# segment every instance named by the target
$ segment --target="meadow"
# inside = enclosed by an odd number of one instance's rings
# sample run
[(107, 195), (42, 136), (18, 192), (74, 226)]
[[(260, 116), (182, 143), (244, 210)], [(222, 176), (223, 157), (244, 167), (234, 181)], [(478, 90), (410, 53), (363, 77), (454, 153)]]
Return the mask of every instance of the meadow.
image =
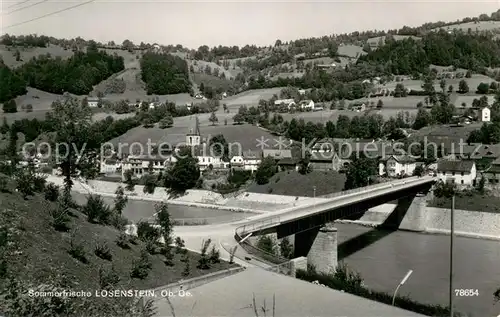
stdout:
[(279, 97), (280, 90), (281, 92), (282, 87), (277, 88), (261, 89), (247, 91), (237, 95), (226, 98), (223, 103), (227, 104), (229, 109), (234, 108), (238, 109), (240, 105), (254, 106), (258, 105), (259, 100), (262, 99), (269, 100), (276, 93)]
[(496, 30), (500, 29), (500, 21), (481, 21), (477, 23), (472, 22), (456, 24), (457, 25), (452, 25), (439, 28), (433, 29), (433, 31), (437, 31), (441, 29), (444, 30), (448, 31), (459, 30), (466, 32), (470, 29), (469, 28), (473, 31), (487, 31)]
[[(9, 48), (4, 45), (0, 45), (0, 55), (7, 66), (11, 68), (19, 67), (34, 57), (41, 55), (49, 54), (53, 57), (61, 57), (62, 59), (66, 59), (74, 55), (73, 54), (72, 50), (65, 50), (61, 47), (56, 45), (50, 45), (49, 47), (43, 48), (38, 47), (34, 48), (26, 48), (22, 47), (14, 48)], [(21, 61), (16, 61), (14, 54), (17, 48), (19, 49), (21, 57)]]
[[(228, 143), (233, 145), (231, 148), (233, 152), (245, 151), (259, 151), (263, 149), (258, 146), (258, 140), (262, 138), (267, 141), (268, 149), (272, 149), (275, 144), (274, 140), (276, 137), (264, 130), (252, 125), (247, 124), (237, 125), (225, 125), (221, 124), (213, 126), (200, 124), (200, 133), (205, 140), (209, 139), (215, 135), (222, 134)], [(168, 144), (174, 147), (186, 141), (186, 134), (191, 131), (191, 126), (181, 126), (174, 123), (174, 126), (166, 129), (161, 129), (156, 126), (152, 128), (137, 127), (128, 131), (124, 134), (110, 141), (110, 142), (116, 146), (121, 143), (123, 153), (129, 153), (130, 145), (136, 142), (142, 144), (147, 151), (147, 144)], [(138, 148), (132, 147), (133, 152)], [(191, 122), (194, 123), (194, 117)]]

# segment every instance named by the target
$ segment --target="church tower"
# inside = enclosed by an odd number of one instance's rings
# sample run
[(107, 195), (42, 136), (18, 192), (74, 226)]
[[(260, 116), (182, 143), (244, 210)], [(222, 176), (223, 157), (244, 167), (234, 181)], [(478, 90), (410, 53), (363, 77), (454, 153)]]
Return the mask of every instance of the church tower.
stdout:
[(201, 145), (201, 133), (200, 133), (198, 117), (196, 115), (194, 118), (194, 123), (191, 128), (188, 134), (186, 134), (186, 145), (189, 146), (197, 146)]

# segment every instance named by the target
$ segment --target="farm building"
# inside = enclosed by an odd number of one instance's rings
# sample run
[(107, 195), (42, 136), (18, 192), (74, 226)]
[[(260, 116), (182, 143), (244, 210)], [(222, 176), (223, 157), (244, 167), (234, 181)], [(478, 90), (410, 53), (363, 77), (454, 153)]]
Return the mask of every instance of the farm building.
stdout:
[(476, 182), (476, 163), (472, 160), (448, 160), (444, 159), (438, 162), (437, 170), (439, 179), (444, 182), (450, 182), (455, 184), (461, 187), (466, 186), (475, 186)]
[(421, 164), (417, 162), (411, 157), (407, 155), (392, 155), (386, 158), (382, 158), (379, 164), (379, 175), (383, 175), (387, 174), (387, 176), (392, 177), (403, 176), (408, 175), (412, 175), (416, 167)]
[(491, 112), (489, 108), (487, 107), (485, 107), (481, 109), (481, 121), (484, 122), (490, 122), (490, 114)]

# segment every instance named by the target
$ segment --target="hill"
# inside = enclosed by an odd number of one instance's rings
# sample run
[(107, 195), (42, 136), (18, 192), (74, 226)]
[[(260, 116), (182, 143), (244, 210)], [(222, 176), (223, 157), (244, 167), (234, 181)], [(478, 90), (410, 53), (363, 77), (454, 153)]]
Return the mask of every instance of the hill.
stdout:
[(254, 184), (246, 191), (250, 192), (270, 194), (280, 195), (313, 197), (314, 195), (319, 196), (342, 191), (344, 187), (345, 180), (345, 176), (346, 175), (331, 171), (313, 171), (307, 174), (303, 175), (295, 171), (284, 171), (276, 174), (271, 178), (268, 184), (260, 185)]
[[(6, 261), (6, 273), (0, 262), (0, 294), (0, 313), (6, 313), (6, 305), (13, 303), (4, 295), (16, 297), (13, 291), (25, 293), (29, 289), (50, 291), (53, 286), (68, 290), (95, 292), (103, 288), (104, 279), (112, 281), (113, 289), (138, 290), (156, 288), (183, 279), (202, 275), (232, 266), (224, 262), (216, 264), (205, 270), (197, 269), (199, 254), (187, 252), (191, 269), (188, 276), (181, 275), (186, 265), (181, 260), (182, 255), (175, 253), (172, 266), (165, 265), (165, 257), (158, 254), (146, 256), (151, 266), (147, 278), (131, 278), (132, 262), (138, 260), (146, 245), (138, 239), (127, 243), (127, 247), (118, 247), (117, 242), (121, 232), (112, 227), (88, 222), (86, 216), (79, 210), (73, 210), (69, 225), (71, 230), (63, 233), (54, 229), (51, 211), (56, 209), (55, 203), (49, 202), (37, 195), (25, 201), (18, 192), (4, 192), (0, 193), (0, 249), (1, 259)], [(45, 306), (41, 303), (44, 299), (30, 299), (32, 306), (23, 307), (7, 315), (18, 316), (49, 316), (133, 316), (134, 298), (120, 299), (100, 298), (93, 295), (91, 298), (79, 297), (64, 301), (58, 314), (53, 310), (42, 310), (51, 304), (55, 305), (56, 300), (45, 300)], [(94, 252), (99, 245), (108, 247), (112, 258), (106, 259), (97, 256)], [(9, 279), (15, 279), (18, 286), (8, 283)], [(20, 313), (20, 309), (26, 309), (24, 313)], [(80, 256), (85, 255), (85, 260)]]

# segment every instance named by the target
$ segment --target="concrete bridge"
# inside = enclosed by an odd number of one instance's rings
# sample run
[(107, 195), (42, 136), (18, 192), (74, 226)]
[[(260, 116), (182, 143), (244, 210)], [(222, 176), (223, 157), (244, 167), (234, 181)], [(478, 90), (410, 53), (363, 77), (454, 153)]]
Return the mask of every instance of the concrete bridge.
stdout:
[(278, 239), (294, 235), (294, 242), (295, 258), (307, 258), (307, 264), (313, 265), (318, 271), (329, 272), (337, 266), (337, 232), (331, 223), (336, 220), (355, 216), (363, 213), (370, 208), (393, 201), (397, 201), (396, 208), (388, 219), (389, 225), (404, 229), (423, 230), (423, 223), (426, 204), (426, 196), (430, 189), (437, 179), (431, 176), (422, 176), (402, 179), (341, 192), (330, 195), (323, 201), (304, 206), (287, 208), (277, 213), (257, 217), (251, 222), (237, 228), (235, 238), (239, 241), (248, 236), (256, 236), (264, 234), (276, 234)]

